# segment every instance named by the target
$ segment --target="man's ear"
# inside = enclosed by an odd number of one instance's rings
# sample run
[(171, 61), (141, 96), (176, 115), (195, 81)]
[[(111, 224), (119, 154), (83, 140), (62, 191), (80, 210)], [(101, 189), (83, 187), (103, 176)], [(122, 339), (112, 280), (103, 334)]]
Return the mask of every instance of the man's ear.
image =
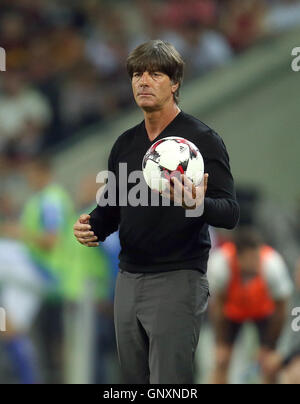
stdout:
[(175, 94), (179, 87), (179, 83), (174, 83), (176, 84), (172, 83), (171, 89), (173, 94)]

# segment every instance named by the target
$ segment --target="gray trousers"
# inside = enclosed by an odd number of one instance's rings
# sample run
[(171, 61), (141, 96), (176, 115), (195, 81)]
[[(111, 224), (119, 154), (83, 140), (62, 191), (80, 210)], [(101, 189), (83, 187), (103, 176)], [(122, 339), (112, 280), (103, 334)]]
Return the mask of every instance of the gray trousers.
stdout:
[(193, 384), (194, 357), (199, 337), (202, 317), (207, 307), (209, 292), (207, 277), (196, 270), (178, 270), (170, 272), (147, 274), (140, 273), (135, 274), (120, 270), (117, 280), (116, 286), (114, 312), (116, 336), (118, 352), (121, 369), (125, 383), (134, 384)]

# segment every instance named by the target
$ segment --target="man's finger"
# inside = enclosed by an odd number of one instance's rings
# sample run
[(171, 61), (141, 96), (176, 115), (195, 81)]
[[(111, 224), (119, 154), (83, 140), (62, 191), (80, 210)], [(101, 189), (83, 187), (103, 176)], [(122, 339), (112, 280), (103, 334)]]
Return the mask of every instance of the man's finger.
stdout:
[(90, 242), (86, 244), (88, 245), (86, 246), (91, 247), (98, 247), (99, 246), (99, 242)]
[(208, 183), (209, 174), (205, 173), (207, 174), (204, 174), (204, 196), (205, 194), (207, 189)]
[(165, 186), (164, 190), (161, 193), (162, 196), (168, 199), (173, 200), (174, 198), (174, 193), (170, 184), (171, 183), (167, 183)]
[(94, 232), (84, 231), (75, 231), (74, 234), (76, 237), (87, 238), (95, 236)]
[(181, 179), (182, 183), (176, 178), (174, 178), (175, 197), (178, 202), (181, 205), (185, 208), (193, 209), (196, 205), (197, 201), (197, 198), (199, 195), (197, 191), (199, 191), (188, 177), (182, 174)]
[(184, 200), (183, 198), (184, 206), (187, 208), (193, 209), (196, 205), (196, 201), (195, 197), (192, 193), (192, 192), (187, 189), (185, 189), (184, 194)]
[(194, 186), (193, 182), (185, 175), (182, 175), (182, 177), (183, 183), (185, 187), (189, 187), (187, 188), (192, 191), (192, 190)]
[(89, 231), (91, 228), (91, 226), (86, 224), (81, 224), (78, 222), (76, 222), (73, 228), (74, 230), (79, 231)]
[(186, 175), (181, 176), (183, 177), (184, 189), (185, 189), (184, 194), (184, 198), (186, 198), (186, 195), (190, 200), (194, 200), (194, 202), (196, 202), (197, 194), (197, 189), (195, 185), (192, 181), (193, 180), (189, 179)]
[(174, 187), (174, 186), (172, 182), (171, 181), (168, 185), (170, 196), (170, 198), (173, 202), (175, 198)]
[(81, 237), (77, 237), (77, 239), (78, 241), (83, 243), (94, 242), (98, 240), (99, 239), (95, 236), (93, 237), (87, 238)]
[(89, 216), (91, 215), (86, 214), (82, 214), (79, 219), (79, 223), (80, 222), (84, 224), (86, 224), (86, 222), (88, 222), (91, 217)]
[(89, 243), (90, 242), (95, 242), (99, 239), (96, 236), (95, 237), (89, 238), (84, 238), (78, 237), (77, 239), (80, 243), (85, 244)]
[(91, 240), (95, 237), (97, 236), (89, 236), (80, 234), (80, 235), (75, 234), (75, 236), (77, 239), (90, 240)]
[(174, 199), (175, 197), (177, 201), (181, 206), (183, 201), (184, 195), (184, 187), (181, 181), (177, 180), (179, 179), (175, 177), (172, 178), (173, 185), (173, 189)]

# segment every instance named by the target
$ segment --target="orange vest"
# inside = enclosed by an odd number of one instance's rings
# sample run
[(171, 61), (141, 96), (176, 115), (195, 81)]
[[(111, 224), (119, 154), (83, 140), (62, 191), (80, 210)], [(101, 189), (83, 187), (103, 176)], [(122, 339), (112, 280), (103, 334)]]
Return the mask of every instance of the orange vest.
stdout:
[(228, 288), (226, 301), (224, 307), (224, 315), (231, 320), (238, 322), (244, 322), (248, 320), (259, 320), (272, 314), (275, 309), (275, 305), (269, 293), (267, 282), (263, 277), (261, 273), (261, 268), (266, 257), (274, 251), (271, 247), (263, 246), (260, 253), (261, 257), (261, 262), (259, 274), (252, 279), (245, 283), (242, 282), (239, 263), (237, 257), (236, 248), (233, 243), (225, 243), (221, 248), (227, 257), (231, 273), (231, 277)]

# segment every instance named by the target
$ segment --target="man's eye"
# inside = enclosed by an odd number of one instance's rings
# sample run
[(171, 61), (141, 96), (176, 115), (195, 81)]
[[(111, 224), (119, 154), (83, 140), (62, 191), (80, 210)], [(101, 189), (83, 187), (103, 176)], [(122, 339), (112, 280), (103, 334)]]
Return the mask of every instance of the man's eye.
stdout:
[(137, 72), (133, 74), (133, 77), (138, 77), (142, 74)]

